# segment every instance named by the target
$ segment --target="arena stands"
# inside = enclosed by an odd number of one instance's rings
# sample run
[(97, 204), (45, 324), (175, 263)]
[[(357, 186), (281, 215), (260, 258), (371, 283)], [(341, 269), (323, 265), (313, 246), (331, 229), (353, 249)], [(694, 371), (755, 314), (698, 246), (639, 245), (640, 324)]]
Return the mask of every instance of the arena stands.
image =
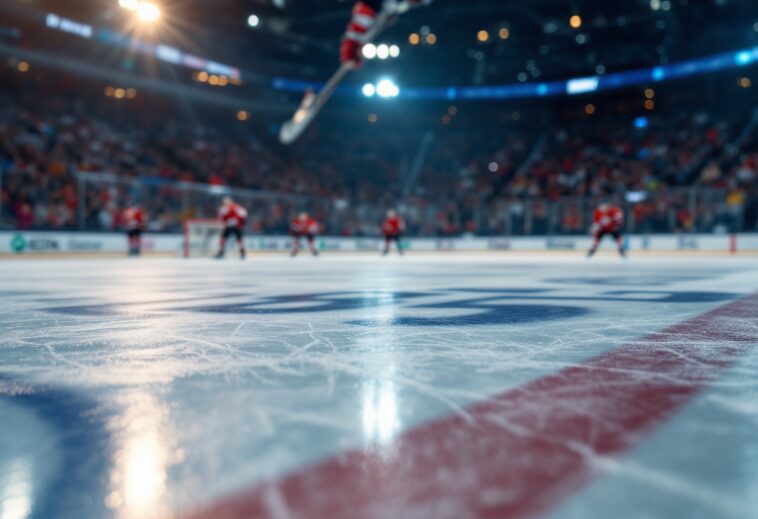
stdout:
[[(573, 118), (569, 125), (557, 117), (547, 125), (524, 122), (494, 129), (460, 116), (430, 126), (427, 132), (400, 127), (387, 131), (357, 131), (351, 124), (313, 130), (303, 142), (283, 153), (267, 130), (208, 115), (200, 108), (182, 111), (180, 103), (169, 103), (135, 94), (119, 102), (102, 92), (102, 87), (72, 77), (57, 82), (43, 72), (33, 76), (4, 70), (0, 125), (0, 165), (3, 180), (0, 222), (5, 228), (110, 230), (120, 227), (119, 212), (129, 200), (139, 199), (151, 217), (151, 230), (177, 231), (185, 218), (214, 215), (216, 198), (206, 195), (201, 203), (188, 204), (181, 185), (202, 184), (209, 189), (237, 188), (260, 194), (252, 210), (255, 233), (283, 233), (292, 214), (306, 206), (327, 224), (329, 233), (344, 235), (374, 235), (384, 209), (397, 205), (406, 216), (411, 235), (573, 234), (586, 232), (590, 207), (603, 196), (629, 202), (629, 227), (638, 232), (703, 232), (756, 229), (756, 169), (758, 150), (754, 120), (744, 112), (717, 114), (684, 108), (677, 112), (651, 116), (637, 126), (624, 119), (596, 117)], [(411, 173), (423, 139), (430, 141), (416, 178)], [(97, 181), (82, 182), (82, 173), (108, 174)]]

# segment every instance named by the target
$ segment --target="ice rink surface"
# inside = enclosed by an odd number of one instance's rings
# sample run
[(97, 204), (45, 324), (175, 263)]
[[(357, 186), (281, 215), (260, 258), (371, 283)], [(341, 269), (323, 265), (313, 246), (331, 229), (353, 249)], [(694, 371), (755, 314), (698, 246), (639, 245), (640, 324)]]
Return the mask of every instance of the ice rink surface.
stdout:
[(599, 257), (591, 261), (567, 256), (451, 255), (379, 259), (373, 256), (255, 257), (248, 260), (9, 260), (0, 263), (0, 519), (199, 518), (552, 518), (677, 519), (758, 518), (758, 264), (755, 259)]

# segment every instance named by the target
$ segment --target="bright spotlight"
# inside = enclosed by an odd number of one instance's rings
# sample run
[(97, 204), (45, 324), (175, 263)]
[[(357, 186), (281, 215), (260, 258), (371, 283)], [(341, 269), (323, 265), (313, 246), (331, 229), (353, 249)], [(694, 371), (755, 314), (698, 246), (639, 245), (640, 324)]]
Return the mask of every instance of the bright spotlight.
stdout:
[(126, 10), (136, 11), (138, 8), (139, 4), (139, 0), (119, 0), (119, 5), (123, 8), (128, 9)]
[(392, 82), (392, 81), (388, 79), (384, 79), (379, 82), (376, 87), (376, 93), (381, 97), (386, 98), (397, 97), (400, 92), (399, 87)]
[(140, 2), (137, 8), (136, 12), (137, 16), (140, 20), (144, 22), (151, 23), (156, 22), (160, 18), (161, 14), (160, 10), (157, 5), (149, 2)]
[(390, 53), (389, 47), (385, 44), (382, 44), (376, 47), (376, 56), (381, 60), (385, 60), (389, 57)]
[(362, 51), (363, 56), (367, 59), (374, 59), (377, 55), (377, 47), (373, 44), (369, 43), (369, 44), (364, 45)]
[(648, 127), (649, 123), (649, 121), (647, 117), (641, 116), (643, 117), (637, 117), (634, 122), (634, 124), (637, 129), (644, 129)]
[(400, 47), (397, 45), (391, 45), (389, 48), (389, 53), (390, 57), (395, 58), (399, 57), (400, 53)]
[(258, 27), (260, 24), (260, 19), (257, 15), (253, 14), (252, 14), (247, 18), (247, 23), (249, 27), (254, 28)]
[(376, 87), (372, 84), (368, 83), (363, 86), (362, 91), (363, 95), (366, 97), (373, 97), (376, 93)]
[(747, 51), (739, 51), (735, 56), (736, 63), (741, 66), (750, 64), (753, 60), (753, 56), (751, 52)]

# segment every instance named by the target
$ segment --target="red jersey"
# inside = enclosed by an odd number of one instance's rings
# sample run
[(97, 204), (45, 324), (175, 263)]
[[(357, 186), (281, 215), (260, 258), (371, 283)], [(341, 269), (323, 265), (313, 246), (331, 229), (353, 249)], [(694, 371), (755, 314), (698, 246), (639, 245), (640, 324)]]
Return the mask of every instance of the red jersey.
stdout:
[(395, 216), (391, 217), (387, 217), (384, 222), (382, 228), (383, 234), (389, 236), (396, 236), (402, 234), (405, 230), (405, 223), (403, 219), (399, 216)]
[(600, 208), (596, 209), (594, 216), (594, 226), (597, 231), (604, 232), (614, 232), (620, 230), (624, 223), (624, 213), (620, 208), (613, 206), (609, 206), (604, 210)]
[(317, 221), (310, 217), (306, 218), (302, 218), (298, 217), (293, 220), (290, 227), (292, 234), (299, 235), (314, 235), (318, 234), (320, 227)]
[(227, 228), (234, 227), (240, 228), (244, 227), (247, 216), (247, 211), (241, 206), (235, 203), (232, 203), (221, 207), (219, 211), (219, 217)]
[(146, 222), (146, 217), (145, 212), (138, 208), (132, 207), (124, 210), (123, 217), (124, 225), (128, 231), (129, 230), (144, 229)]

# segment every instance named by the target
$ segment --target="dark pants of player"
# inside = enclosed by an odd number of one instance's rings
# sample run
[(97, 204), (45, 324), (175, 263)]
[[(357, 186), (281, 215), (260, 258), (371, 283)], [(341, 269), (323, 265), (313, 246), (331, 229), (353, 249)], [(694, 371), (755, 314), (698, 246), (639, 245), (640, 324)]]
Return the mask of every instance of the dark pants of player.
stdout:
[(392, 242), (395, 242), (397, 244), (397, 248), (400, 255), (403, 255), (402, 240), (403, 236), (399, 234), (397, 235), (384, 235), (385, 243), (385, 248), (383, 252), (383, 256), (389, 254), (391, 247)]
[(234, 236), (236, 240), (241, 258), (245, 258), (245, 251), (243, 239), (243, 232), (241, 228), (234, 226), (236, 227), (226, 227), (222, 234), (220, 242), (220, 248), (216, 258), (221, 258), (225, 255), (226, 243), (230, 237)]
[(315, 236), (311, 234), (292, 234), (293, 241), (292, 246), (291, 256), (296, 256), (300, 251), (300, 242), (302, 238), (305, 238), (308, 244), (310, 252), (314, 256), (318, 256), (318, 250), (315, 244)]
[(591, 248), (589, 252), (588, 251), (588, 256), (593, 256), (596, 252), (603, 238), (607, 235), (609, 235), (613, 237), (617, 244), (618, 249), (620, 256), (625, 256), (626, 254), (624, 246), (624, 241), (622, 233), (617, 230), (615, 231), (599, 231), (594, 234), (594, 240)]
[(139, 256), (141, 253), (141, 241), (142, 229), (131, 229), (127, 231), (128, 243), (128, 254), (131, 256)]

